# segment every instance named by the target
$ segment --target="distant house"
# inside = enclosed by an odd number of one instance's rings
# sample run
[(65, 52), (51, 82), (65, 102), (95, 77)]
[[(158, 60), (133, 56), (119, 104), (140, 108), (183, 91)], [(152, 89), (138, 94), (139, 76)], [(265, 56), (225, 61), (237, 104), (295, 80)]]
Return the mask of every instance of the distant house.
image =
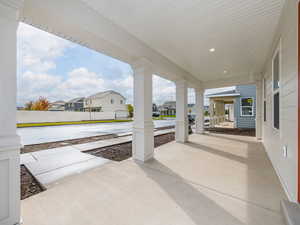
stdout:
[(161, 115), (167, 115), (172, 116), (176, 115), (176, 101), (168, 101), (163, 104), (164, 105), (159, 106), (159, 110)]
[(110, 90), (108, 91), (100, 92), (85, 98), (84, 103), (84, 111), (93, 112), (114, 112), (117, 118), (118, 117), (128, 117), (128, 110), (126, 104), (126, 98), (119, 93), (115, 91)]
[(211, 126), (217, 125), (225, 121), (229, 121), (233, 122), (233, 127), (238, 128), (255, 128), (255, 120), (256, 108), (255, 104), (256, 100), (256, 89), (255, 85), (242, 85), (236, 87), (235, 90), (226, 91), (212, 94), (207, 96), (210, 101), (210, 118)]
[(84, 102), (85, 98), (83, 97), (78, 97), (80, 98), (75, 98), (65, 103), (65, 111), (75, 111), (80, 112), (84, 111)]
[(60, 100), (58, 101), (56, 101), (52, 103), (50, 103), (50, 107), (49, 107), (48, 111), (65, 111), (65, 103), (67, 102)]
[(196, 113), (196, 109), (195, 104), (188, 104), (188, 114), (193, 115), (197, 114)]
[(154, 112), (158, 112), (158, 108), (156, 104), (154, 102), (152, 105), (152, 111)]

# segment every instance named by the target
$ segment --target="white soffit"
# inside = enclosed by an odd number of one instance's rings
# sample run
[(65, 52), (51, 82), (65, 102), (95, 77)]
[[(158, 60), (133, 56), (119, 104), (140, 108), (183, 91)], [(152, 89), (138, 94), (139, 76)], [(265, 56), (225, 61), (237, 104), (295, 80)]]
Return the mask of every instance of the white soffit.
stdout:
[[(260, 73), (270, 49), (279, 20), (284, 0), (170, 0), (153, 0), (149, 1), (133, 0), (82, 0), (100, 14), (127, 31), (161, 54), (169, 59), (204, 82), (228, 77), (243, 76)], [(212, 48), (216, 48), (213, 53), (208, 50)]]

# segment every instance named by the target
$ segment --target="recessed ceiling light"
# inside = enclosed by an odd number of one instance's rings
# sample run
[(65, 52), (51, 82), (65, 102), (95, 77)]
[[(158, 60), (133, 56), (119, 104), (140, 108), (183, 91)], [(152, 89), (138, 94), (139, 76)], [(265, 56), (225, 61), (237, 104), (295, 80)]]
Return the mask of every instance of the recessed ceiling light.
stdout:
[(212, 52), (215, 52), (215, 48), (212, 48), (208, 51)]
[(224, 70), (224, 74), (227, 74), (229, 72), (226, 70)]

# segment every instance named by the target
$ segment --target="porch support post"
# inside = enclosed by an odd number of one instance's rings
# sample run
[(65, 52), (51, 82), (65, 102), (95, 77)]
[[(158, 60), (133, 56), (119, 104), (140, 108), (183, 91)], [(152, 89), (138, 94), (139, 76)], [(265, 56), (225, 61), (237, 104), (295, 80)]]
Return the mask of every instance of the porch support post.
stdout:
[(261, 81), (257, 81), (256, 84), (256, 137), (259, 141), (262, 137), (262, 83)]
[(1, 34), (0, 49), (0, 105), (1, 103), (0, 112), (0, 191), (0, 225), (8, 225), (19, 224), (20, 218), (20, 159), (20, 139), (16, 132), (16, 69), (17, 65), (16, 60), (16, 33), (18, 25), (18, 7), (22, 5), (17, 1), (0, 1), (0, 30)]
[(214, 100), (210, 98), (209, 101), (210, 105), (209, 106), (210, 122), (210, 126), (212, 129), (215, 125), (214, 116), (215, 118), (214, 111)]
[(196, 110), (196, 133), (199, 134), (203, 134), (204, 132), (204, 90), (202, 89), (195, 89), (196, 105), (195, 104)]
[(134, 73), (134, 112), (133, 135), (133, 159), (144, 162), (153, 158), (154, 154), (154, 127), (152, 117), (152, 67), (150, 63), (145, 59), (140, 59), (133, 65)]
[(187, 108), (187, 83), (184, 79), (180, 81), (176, 81), (176, 132), (175, 137), (177, 142), (181, 142), (184, 143), (188, 141), (188, 127)]

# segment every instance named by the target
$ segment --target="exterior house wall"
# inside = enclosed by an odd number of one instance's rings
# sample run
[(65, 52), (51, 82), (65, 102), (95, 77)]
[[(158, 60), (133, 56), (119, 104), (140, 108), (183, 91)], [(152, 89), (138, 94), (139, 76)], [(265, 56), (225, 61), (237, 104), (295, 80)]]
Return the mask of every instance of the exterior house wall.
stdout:
[[(101, 112), (112, 112), (116, 113), (118, 117), (128, 117), (128, 112), (125, 100), (125, 98), (120, 95), (115, 93), (111, 93), (104, 96), (99, 97), (95, 96), (89, 98), (88, 97), (84, 103), (84, 108), (90, 108), (88, 107), (94, 108), (101, 107)], [(90, 100), (91, 100), (91, 103), (89, 104), (85, 103)], [(111, 102), (112, 100), (113, 102), (113, 103)]]
[[(236, 88), (238, 93), (239, 91), (240, 95), (240, 96), (235, 99), (234, 110), (235, 119), (236, 124), (235, 122), (237, 128), (255, 128), (255, 124), (256, 102), (256, 89), (255, 85), (245, 85), (241, 86), (237, 86)], [(241, 113), (241, 98), (243, 98), (244, 97), (252, 97), (253, 99), (253, 116), (242, 116)]]
[[(297, 177), (298, 151), (297, 144), (298, 136), (297, 127), (298, 121), (297, 114), (298, 66), (298, 58), (297, 54), (298, 46), (298, 37), (297, 33), (298, 29), (298, 3), (295, 1), (286, 1), (271, 52), (270, 51), (269, 59), (266, 64), (264, 73), (266, 92), (266, 120), (263, 125), (263, 143), (273, 165), (290, 200), (295, 201), (297, 200)], [(273, 109), (272, 70), (272, 61), (273, 55), (278, 46), (281, 42), (281, 72), (279, 92), (280, 94), (280, 129), (276, 130), (273, 126)], [(283, 147), (287, 146), (287, 156), (285, 157), (283, 153)]]

